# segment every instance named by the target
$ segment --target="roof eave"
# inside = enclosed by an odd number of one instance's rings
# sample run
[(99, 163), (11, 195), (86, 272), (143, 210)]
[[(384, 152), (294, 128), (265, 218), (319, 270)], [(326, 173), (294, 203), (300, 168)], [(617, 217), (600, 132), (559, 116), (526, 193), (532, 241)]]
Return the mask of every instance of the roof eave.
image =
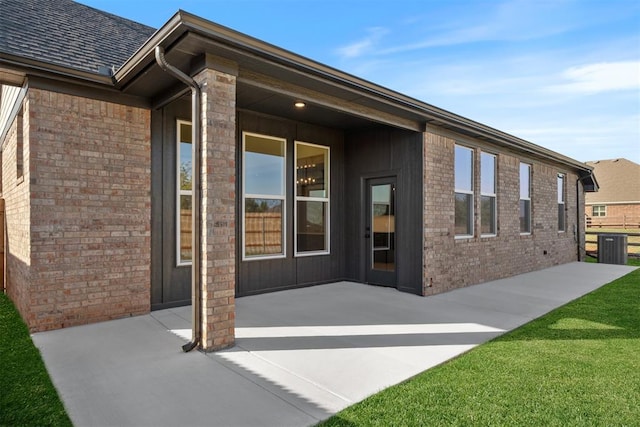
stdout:
[(132, 79), (144, 68), (150, 63), (153, 62), (155, 47), (160, 46), (167, 48), (169, 44), (174, 41), (187, 31), (182, 24), (184, 11), (179, 10), (140, 47), (115, 73), (113, 77), (117, 88), (125, 85), (127, 81)]
[(103, 74), (89, 72), (71, 68), (48, 62), (21, 57), (3, 52), (0, 52), (0, 67), (5, 67), (12, 70), (16, 70), (26, 75), (34, 75), (44, 77), (68, 80), (82, 80), (86, 82), (113, 87), (113, 81), (111, 77)]
[(123, 87), (153, 61), (155, 47), (160, 45), (166, 49), (187, 32), (193, 32), (232, 46), (237, 49), (286, 66), (304, 73), (318, 77), (358, 92), (362, 95), (393, 106), (408, 113), (423, 117), (425, 122), (437, 122), (453, 129), (465, 130), (496, 143), (509, 146), (532, 155), (560, 163), (580, 171), (588, 172), (593, 169), (586, 164), (514, 136), (394, 91), (312, 60), (184, 11), (180, 10), (152, 36), (114, 75), (117, 87)]

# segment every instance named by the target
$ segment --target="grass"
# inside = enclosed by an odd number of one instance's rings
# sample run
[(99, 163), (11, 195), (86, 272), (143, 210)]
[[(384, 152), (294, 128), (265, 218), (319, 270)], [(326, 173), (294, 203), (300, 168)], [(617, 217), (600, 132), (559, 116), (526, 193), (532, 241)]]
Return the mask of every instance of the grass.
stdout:
[(33, 344), (28, 329), (13, 305), (6, 295), (0, 292), (0, 426), (71, 426), (72, 424), (54, 387), (46, 370), (39, 352)]
[[(320, 425), (327, 426), (377, 425), (382, 426), (491, 426), (640, 426), (640, 269), (617, 280), (540, 318), (474, 349), (448, 362), (353, 405)], [(640, 266), (640, 260), (631, 260), (632, 264)]]

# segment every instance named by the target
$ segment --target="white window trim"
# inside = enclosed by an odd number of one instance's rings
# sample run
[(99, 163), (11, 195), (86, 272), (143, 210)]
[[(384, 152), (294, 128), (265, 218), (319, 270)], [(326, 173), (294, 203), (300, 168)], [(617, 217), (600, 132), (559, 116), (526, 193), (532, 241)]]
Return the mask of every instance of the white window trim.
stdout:
[(532, 225), (533, 221), (532, 208), (532, 200), (531, 196), (532, 192), (532, 172), (533, 168), (532, 164), (524, 162), (520, 162), (518, 172), (520, 180), (520, 168), (523, 164), (529, 166), (528, 183), (528, 197), (524, 198), (520, 195), (519, 200), (529, 201), (529, 232), (520, 232), (520, 235), (523, 236), (532, 235)]
[[(330, 254), (330, 238), (331, 234), (330, 205), (331, 188), (330, 184), (331, 164), (331, 154), (330, 147), (296, 140), (294, 142), (294, 177), (293, 175), (295, 200), (294, 205), (294, 225), (293, 229), (294, 251), (294, 257), (305, 257)], [(327, 161), (326, 168), (325, 185), (327, 197), (323, 198), (299, 196), (297, 194), (297, 188), (295, 184), (297, 167), (297, 155), (298, 145), (303, 145), (325, 149), (327, 150)], [(297, 239), (298, 201), (307, 201), (326, 202), (326, 225), (325, 236), (326, 250), (320, 251), (310, 251), (298, 252), (297, 243)]]
[[(592, 205), (592, 212), (592, 217), (599, 218), (606, 217), (607, 205)], [(597, 207), (601, 208), (600, 207), (604, 208), (604, 215), (599, 212), (598, 215), (595, 215), (594, 212), (594, 208)]]
[[(495, 214), (493, 218), (493, 227), (496, 232), (494, 233), (481, 233), (481, 237), (497, 237), (497, 219), (498, 215), (497, 206), (497, 155), (487, 152), (481, 152), (480, 157), (482, 163), (482, 156), (483, 154), (493, 157), (494, 161), (493, 173), (494, 183), (494, 193), (486, 193), (482, 192), (482, 164), (480, 168), (480, 194), (481, 198), (480, 203), (482, 203), (482, 196), (493, 197), (494, 210)], [(480, 225), (480, 229), (482, 232), (482, 217), (481, 220)], [(482, 214), (482, 206), (480, 206), (480, 214)]]
[[(459, 144), (455, 144), (454, 149), (454, 210), (455, 208), (455, 193), (471, 195), (471, 209), (470, 213), (471, 227), (471, 234), (455, 234), (454, 239), (458, 240), (471, 239), (475, 237), (475, 194), (473, 190), (475, 183), (475, 149)], [(460, 190), (455, 187), (455, 148), (458, 147), (471, 151), (471, 191), (467, 190)], [(454, 219), (454, 228), (455, 226), (455, 217)]]
[[(248, 132), (242, 132), (242, 169), (241, 173), (242, 181), (242, 204), (241, 208), (242, 226), (242, 261), (250, 261), (286, 258), (287, 250), (287, 241), (286, 236), (287, 220), (286, 216), (287, 210), (287, 203), (286, 196), (287, 192), (286, 185), (287, 163), (287, 139), (263, 134)], [(245, 189), (245, 183), (246, 185), (245, 172), (246, 136), (254, 136), (283, 142), (284, 146), (284, 162), (282, 182), (283, 190), (283, 195), (246, 194)], [(283, 200), (282, 215), (282, 228), (281, 232), (282, 244), (282, 254), (256, 255), (246, 256), (246, 235), (245, 206), (247, 198), (260, 199)]]
[[(192, 209), (193, 207), (193, 190), (182, 190), (180, 187), (180, 153), (181, 143), (180, 126), (184, 124), (187, 125), (192, 125), (192, 121), (180, 120), (176, 120), (176, 163), (175, 167), (176, 173), (176, 207), (175, 211), (176, 217), (176, 267), (184, 267), (192, 265), (192, 261), (182, 261), (181, 256), (180, 240), (181, 236), (180, 207), (180, 200), (182, 195), (190, 195), (192, 198)], [(193, 141), (192, 144), (192, 175), (193, 173), (193, 147)], [(192, 225), (192, 233), (193, 231), (193, 223)]]
[(567, 228), (567, 216), (565, 211), (566, 207), (566, 174), (564, 173), (559, 173), (557, 174), (558, 178), (562, 178), (563, 187), (562, 190), (562, 201), (557, 201), (558, 206), (562, 203), (563, 207), (562, 211), (564, 216), (563, 221), (564, 229), (560, 230), (559, 228), (558, 231), (560, 233), (565, 233)]

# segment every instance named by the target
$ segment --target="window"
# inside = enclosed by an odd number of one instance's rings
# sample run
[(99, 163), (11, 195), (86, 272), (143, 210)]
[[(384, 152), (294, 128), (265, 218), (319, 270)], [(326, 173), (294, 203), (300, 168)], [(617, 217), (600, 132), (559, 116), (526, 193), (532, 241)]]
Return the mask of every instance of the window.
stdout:
[(520, 231), (521, 234), (531, 234), (531, 165), (524, 163), (520, 163), (520, 194), (519, 209)]
[(24, 147), (23, 108), (21, 107), (18, 113), (16, 120), (17, 125), (16, 146), (16, 169), (17, 173), (18, 183), (23, 182), (19, 178), (23, 178), (24, 172)]
[(177, 120), (177, 164), (176, 178), (177, 188), (176, 230), (177, 240), (177, 265), (190, 265), (192, 261), (192, 180), (193, 176), (192, 149), (192, 126), (190, 122)]
[(592, 216), (595, 217), (605, 217), (606, 215), (606, 205), (594, 205), (592, 208)]
[(284, 226), (286, 209), (285, 184), (286, 168), (286, 140), (279, 138), (248, 133), (243, 133), (243, 228), (244, 232), (243, 243), (243, 259), (263, 258), (267, 257), (274, 258), (285, 256)]
[(481, 212), (481, 235), (488, 236), (496, 235), (497, 224), (496, 216), (496, 156), (488, 153), (483, 152), (481, 155), (480, 168), (481, 166), (481, 204), (480, 208)]
[(564, 232), (565, 230), (565, 176), (564, 174), (557, 174), (557, 192), (558, 214), (558, 231)]
[(454, 154), (455, 166), (455, 233), (456, 237), (472, 237), (474, 232), (473, 227), (473, 202), (474, 198), (473, 185), (473, 150), (468, 148), (456, 145)]
[(329, 252), (329, 148), (301, 142), (295, 142), (296, 173), (296, 195), (295, 228), (296, 232), (295, 247), (296, 255), (309, 255)]

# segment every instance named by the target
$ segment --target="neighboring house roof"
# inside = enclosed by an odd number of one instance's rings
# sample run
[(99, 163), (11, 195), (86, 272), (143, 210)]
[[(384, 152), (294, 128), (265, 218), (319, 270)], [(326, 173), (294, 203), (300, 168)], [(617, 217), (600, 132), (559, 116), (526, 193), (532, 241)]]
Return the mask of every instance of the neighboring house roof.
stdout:
[(154, 28), (68, 0), (0, 0), (0, 53), (25, 58), (93, 73), (110, 74), (110, 70), (116, 70), (155, 32)]
[(602, 160), (586, 162), (586, 164), (594, 168), (594, 175), (596, 176), (599, 186), (599, 191), (596, 193), (588, 193), (586, 196), (586, 203), (592, 204), (597, 203), (618, 203), (629, 202), (640, 203), (640, 165), (626, 159), (622, 158), (620, 159)]

